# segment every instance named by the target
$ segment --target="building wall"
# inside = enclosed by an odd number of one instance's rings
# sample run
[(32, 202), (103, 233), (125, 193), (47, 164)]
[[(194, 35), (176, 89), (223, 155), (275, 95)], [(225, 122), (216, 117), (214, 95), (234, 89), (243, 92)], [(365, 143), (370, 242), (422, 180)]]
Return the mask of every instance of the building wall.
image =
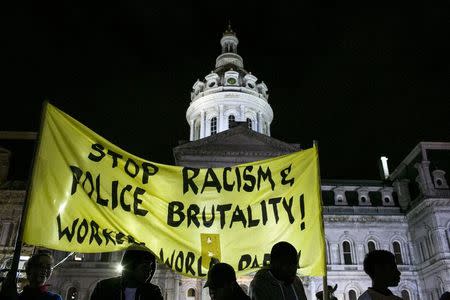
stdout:
[[(436, 189), (429, 185), (434, 183), (431, 173), (422, 172), (413, 183), (420, 186), (420, 193), (408, 200), (407, 205), (401, 205), (404, 194), (398, 185), (389, 186), (389, 183), (361, 182), (363, 181), (324, 183), (322, 187), (324, 205), (324, 220), (327, 248), (328, 284), (339, 284), (335, 294), (339, 300), (349, 299), (349, 291), (353, 289), (358, 296), (371, 285), (369, 277), (364, 273), (362, 263), (368, 251), (368, 244), (371, 240), (377, 249), (384, 249), (394, 252), (393, 242), (397, 242), (400, 246), (402, 263), (398, 267), (402, 273), (400, 285), (391, 289), (399, 296), (404, 289), (408, 292), (411, 299), (437, 300), (444, 290), (450, 290), (450, 192), (448, 188)], [(121, 257), (121, 252), (109, 254), (92, 254), (76, 255), (83, 260), (75, 261), (73, 256), (56, 269), (50, 281), (53, 290), (59, 293), (65, 298), (69, 289), (74, 288), (78, 291), (78, 299), (88, 299), (95, 285), (100, 279), (117, 276), (116, 267)], [(25, 195), (23, 187), (18, 189), (3, 185), (0, 191), (0, 266), (6, 267), (12, 255), (20, 215)], [(207, 288), (203, 289), (204, 280), (184, 277), (174, 273), (164, 266), (160, 264), (152, 282), (160, 286), (165, 299), (209, 299)], [(322, 279), (304, 277), (303, 281), (309, 299), (315, 299), (315, 293), (322, 289)], [(377, 196), (381, 202), (356, 203), (361, 200), (360, 196), (368, 191), (367, 196)], [(395, 204), (383, 200), (383, 195), (390, 187)], [(346, 263), (343, 242), (348, 242), (350, 246), (349, 259)], [(66, 257), (68, 253), (54, 251), (55, 260), (58, 261)], [(243, 286), (248, 288), (252, 276), (238, 279)], [(31, 254), (33, 247), (24, 246), (23, 255)], [(401, 176), (395, 180), (407, 180)], [(187, 296), (195, 290), (195, 296)], [(353, 192), (353, 201), (349, 193)], [(394, 198), (399, 193), (399, 199)]]

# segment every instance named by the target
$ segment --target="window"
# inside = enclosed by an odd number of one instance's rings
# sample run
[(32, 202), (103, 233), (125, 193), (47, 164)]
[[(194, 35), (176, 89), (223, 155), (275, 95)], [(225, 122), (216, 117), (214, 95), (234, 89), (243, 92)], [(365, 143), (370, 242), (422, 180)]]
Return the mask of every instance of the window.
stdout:
[(423, 261), (425, 261), (427, 258), (423, 244), (423, 242), (419, 242), (421, 256)]
[(247, 124), (249, 129), (252, 129), (252, 120), (249, 118), (247, 118)]
[(194, 123), (194, 140), (196, 140), (200, 138), (200, 123), (197, 119)]
[(190, 297), (194, 297), (196, 296), (196, 292), (195, 289), (191, 288), (187, 291), (187, 296)]
[(344, 260), (344, 264), (349, 265), (353, 264), (352, 263), (351, 249), (350, 244), (348, 241), (344, 241), (342, 245), (343, 249)]
[(111, 253), (109, 252), (104, 252), (106, 253), (101, 253), (101, 256), (100, 261), (103, 262), (109, 262), (111, 258)]
[(211, 135), (216, 134), (217, 132), (217, 117), (213, 117), (211, 120), (210, 127), (211, 131)]
[(401, 251), (400, 245), (396, 240), (394, 243), (393, 241), (393, 246), (394, 254), (397, 266), (398, 265), (402, 265), (403, 263)]
[(354, 290), (350, 290), (348, 294), (349, 296), (349, 300), (357, 300), (356, 293)]
[(228, 120), (229, 126), (227, 127), (231, 128), (231, 123), (235, 122), (235, 116), (233, 115), (229, 115)]
[(361, 200), (362, 203), (365, 203), (367, 199), (366, 198), (365, 196), (361, 196), (360, 200)]
[(68, 288), (70, 289), (68, 290), (66, 299), (69, 300), (78, 300), (78, 292), (76, 288), (74, 287), (70, 287), (72, 288)]
[(368, 252), (372, 252), (372, 251), (376, 250), (376, 247), (374, 242), (373, 241), (369, 241), (368, 244)]
[(402, 290), (401, 293), (402, 299), (405, 300), (410, 300), (410, 296), (408, 291), (406, 290)]

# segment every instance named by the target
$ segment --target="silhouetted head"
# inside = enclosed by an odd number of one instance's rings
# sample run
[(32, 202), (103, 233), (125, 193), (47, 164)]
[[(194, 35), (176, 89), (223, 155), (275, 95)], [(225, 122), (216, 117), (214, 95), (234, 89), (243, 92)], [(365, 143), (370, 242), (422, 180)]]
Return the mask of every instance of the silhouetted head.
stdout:
[(228, 264), (224, 263), (217, 263), (212, 266), (208, 273), (207, 280), (204, 286), (209, 288), (209, 293), (212, 300), (222, 300), (233, 299), (233, 295), (235, 291), (235, 289), (240, 288), (236, 281), (236, 275), (233, 267)]
[(270, 268), (271, 272), (277, 279), (285, 282), (289, 284), (294, 282), (296, 276), (298, 260), (297, 252), (294, 246), (287, 242), (283, 241), (277, 243), (273, 246), (271, 250), (270, 263)]
[(145, 283), (153, 274), (156, 268), (156, 260), (154, 255), (150, 252), (144, 249), (134, 248), (129, 248), (124, 254), (122, 259), (121, 264), (123, 268), (122, 275), (124, 279), (134, 281), (139, 284)]
[(39, 252), (33, 255), (28, 261), (25, 267), (25, 269), (30, 286), (35, 287), (44, 285), (46, 281), (50, 278), (53, 268), (54, 260), (49, 252)]
[(440, 300), (450, 300), (450, 292), (444, 292), (439, 299)]
[[(337, 289), (337, 285), (336, 283), (334, 287), (327, 285), (328, 289), (329, 299), (332, 300), (337, 300), (337, 299), (333, 294)], [(315, 294), (318, 300), (323, 300), (323, 296), (324, 292), (322, 291), (320, 291)]]
[(399, 284), (401, 272), (398, 269), (395, 260), (395, 256), (391, 252), (384, 250), (374, 250), (367, 254), (364, 260), (364, 271), (371, 277), (372, 281), (376, 282), (383, 285), (387, 287), (393, 286), (397, 286)]

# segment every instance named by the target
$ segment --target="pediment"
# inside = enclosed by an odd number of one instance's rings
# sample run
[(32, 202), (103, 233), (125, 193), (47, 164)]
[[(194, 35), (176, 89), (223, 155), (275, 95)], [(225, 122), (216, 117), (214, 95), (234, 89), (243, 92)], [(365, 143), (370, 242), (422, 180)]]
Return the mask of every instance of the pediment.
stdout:
[(247, 127), (241, 125), (211, 136), (177, 146), (173, 150), (176, 157), (181, 154), (188, 154), (201, 153), (203, 155), (227, 153), (229, 155), (235, 154), (244, 155), (247, 153), (254, 155), (258, 152), (264, 153), (285, 154), (301, 150), (300, 145), (298, 144), (290, 144), (265, 135), (252, 130)]

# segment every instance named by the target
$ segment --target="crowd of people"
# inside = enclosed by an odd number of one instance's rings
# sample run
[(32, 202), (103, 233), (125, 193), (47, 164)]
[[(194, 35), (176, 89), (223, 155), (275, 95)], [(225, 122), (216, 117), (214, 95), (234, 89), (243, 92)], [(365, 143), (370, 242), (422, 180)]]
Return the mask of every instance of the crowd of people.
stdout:
[[(249, 296), (245, 293), (238, 283), (235, 271), (229, 264), (220, 262), (213, 264), (208, 272), (204, 288), (208, 288), (212, 300), (307, 300), (302, 280), (297, 276), (298, 256), (295, 247), (287, 242), (280, 242), (272, 246), (270, 265), (257, 271), (250, 285)], [(142, 248), (132, 247), (125, 251), (121, 263), (123, 270), (120, 276), (103, 280), (97, 283), (89, 300), (163, 300), (160, 288), (150, 282), (156, 270), (156, 258), (151, 252)], [(385, 250), (374, 250), (367, 254), (364, 260), (364, 270), (371, 279), (372, 285), (357, 300), (396, 300), (401, 298), (393, 294), (389, 287), (396, 287), (399, 283), (401, 274), (397, 267), (394, 254)], [(0, 296), (1, 300), (62, 300), (61, 296), (50, 291), (46, 283), (52, 272), (54, 262), (52, 256), (47, 252), (40, 252), (30, 257), (25, 269), (28, 283), (20, 293), (3, 288)], [(333, 287), (328, 286), (328, 300), (338, 300), (333, 294), (338, 286)], [(450, 292), (445, 292), (439, 300), (450, 300)], [(317, 299), (323, 299), (323, 291), (316, 293)]]

